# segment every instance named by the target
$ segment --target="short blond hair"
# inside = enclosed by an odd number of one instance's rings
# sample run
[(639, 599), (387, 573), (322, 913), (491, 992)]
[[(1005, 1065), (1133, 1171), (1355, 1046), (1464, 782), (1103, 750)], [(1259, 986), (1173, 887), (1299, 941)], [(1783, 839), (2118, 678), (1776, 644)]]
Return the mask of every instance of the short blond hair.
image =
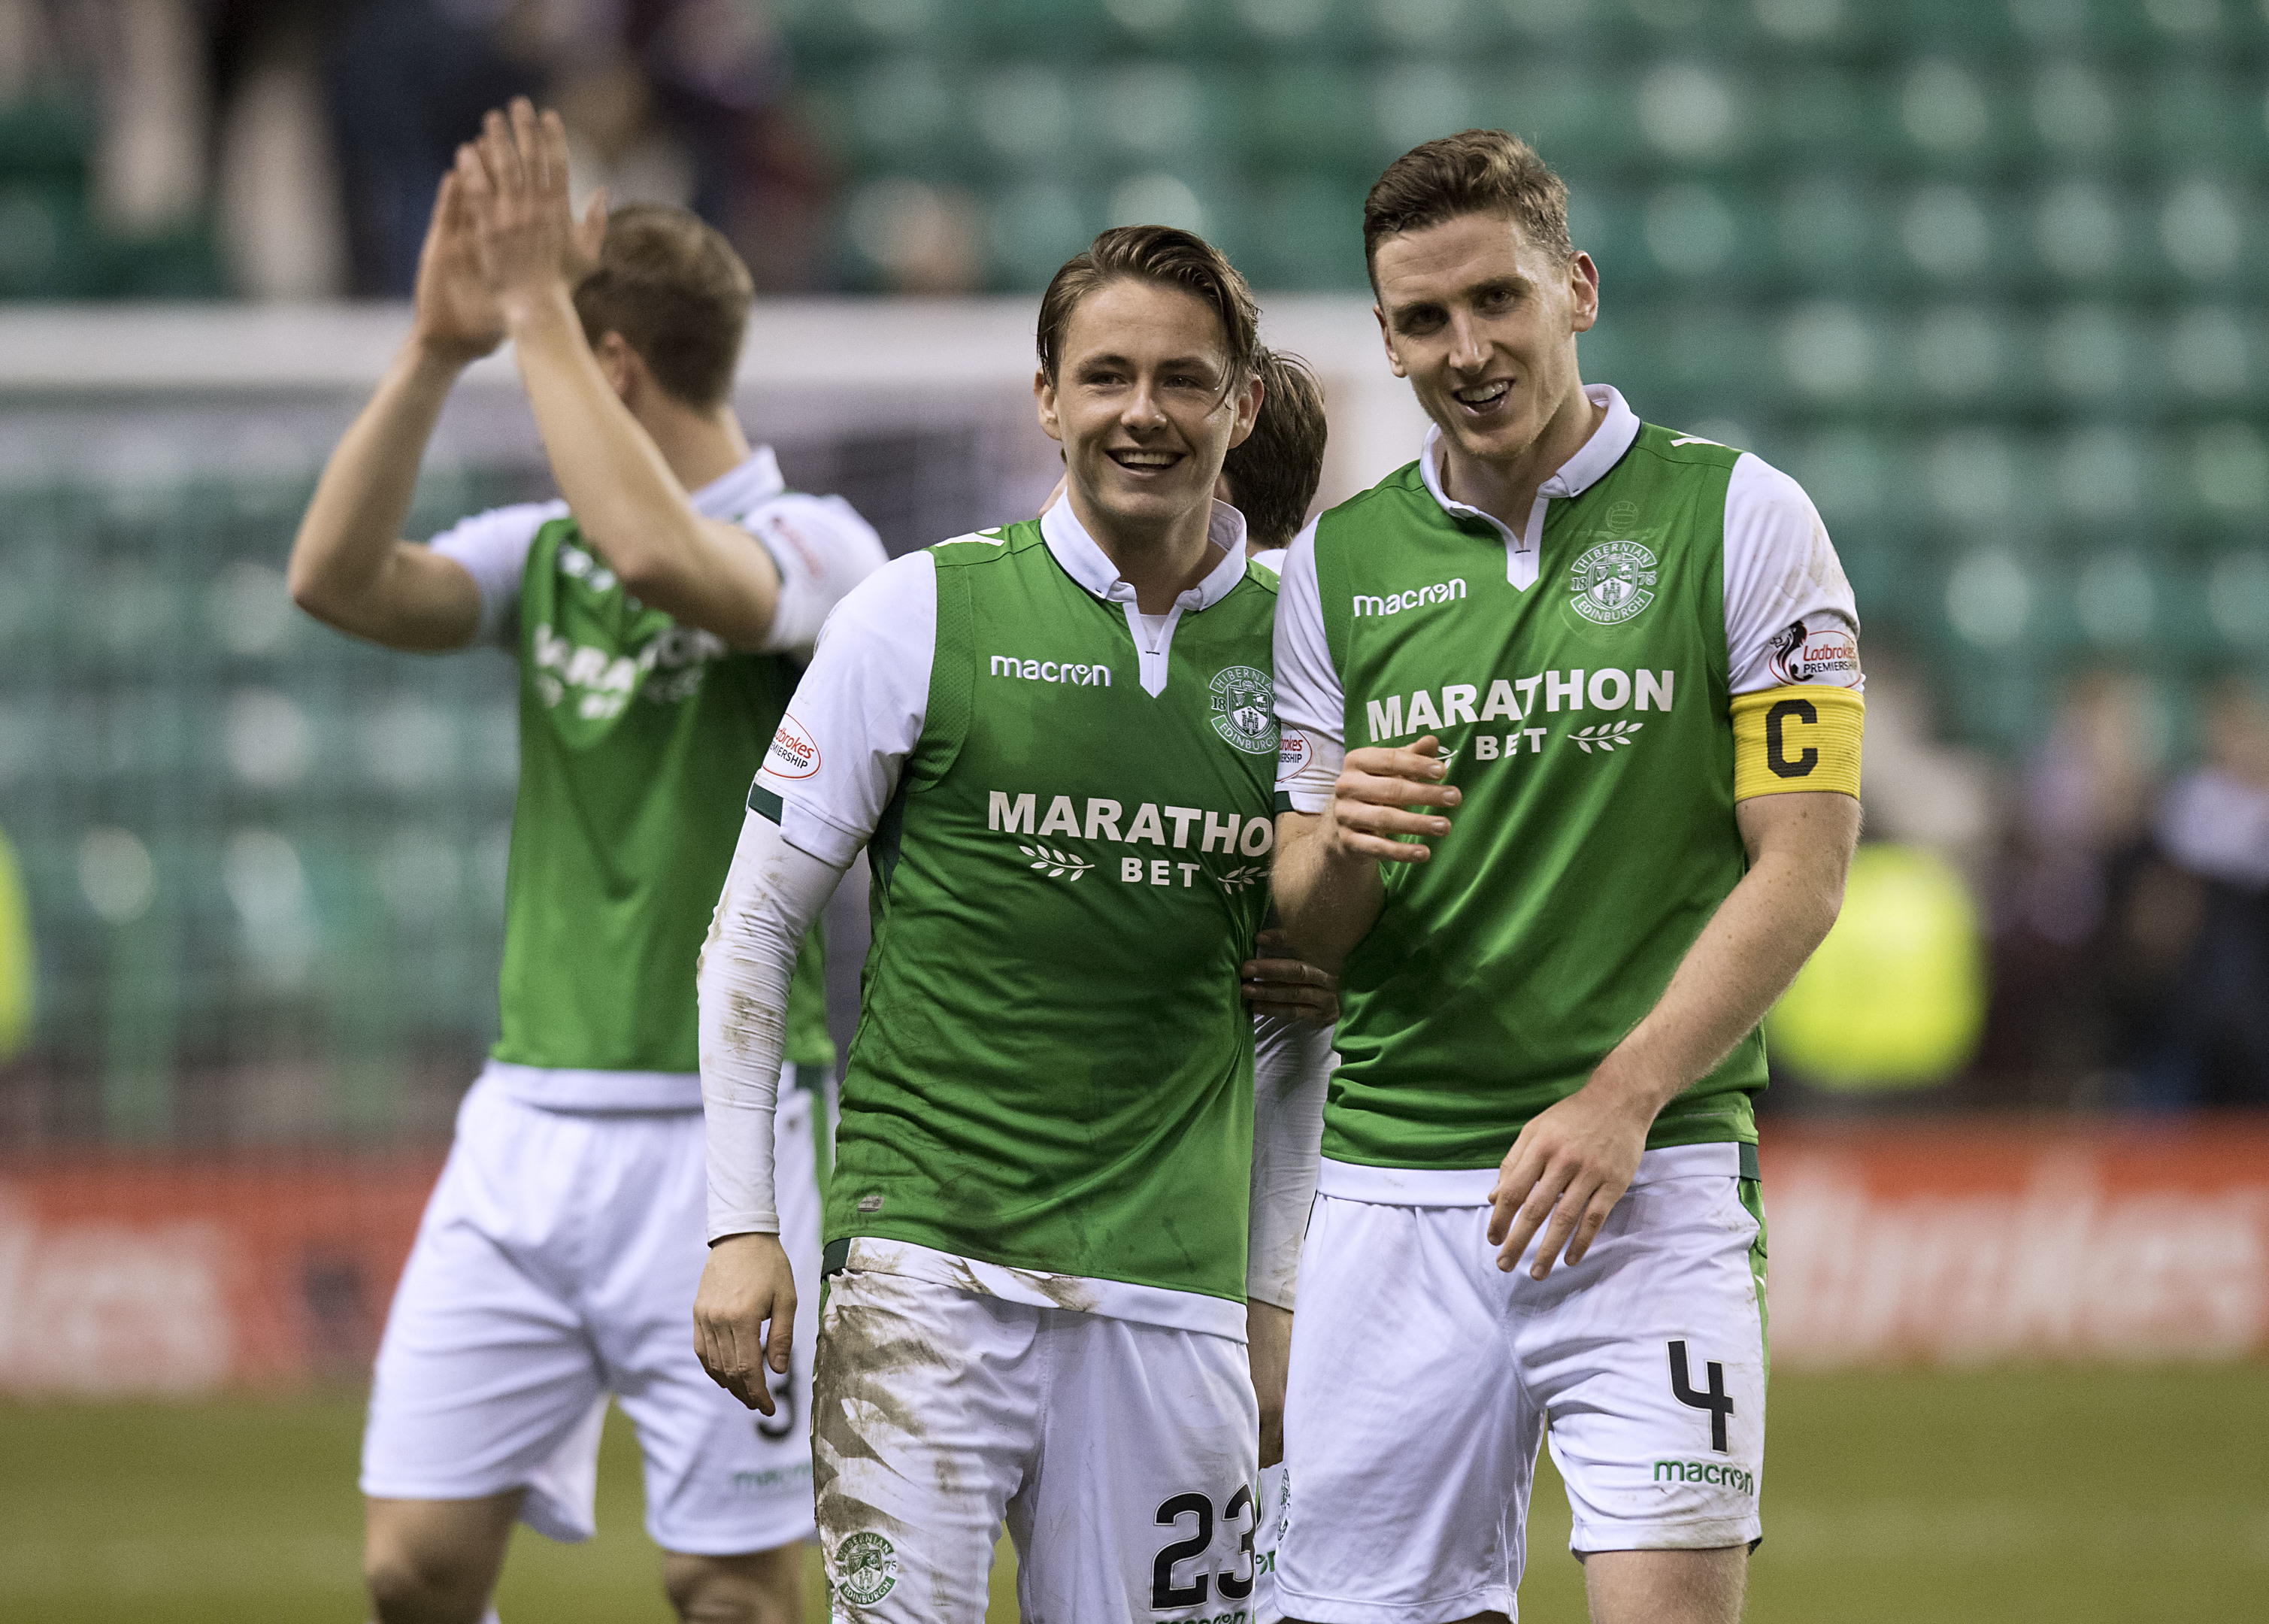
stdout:
[(754, 292), (751, 273), (722, 234), (687, 210), (661, 204), (631, 204), (610, 213), (598, 266), (575, 288), (574, 303), (588, 339), (595, 346), (607, 331), (617, 332), (637, 352), (660, 388), (677, 401), (704, 410), (721, 404), (730, 393)]

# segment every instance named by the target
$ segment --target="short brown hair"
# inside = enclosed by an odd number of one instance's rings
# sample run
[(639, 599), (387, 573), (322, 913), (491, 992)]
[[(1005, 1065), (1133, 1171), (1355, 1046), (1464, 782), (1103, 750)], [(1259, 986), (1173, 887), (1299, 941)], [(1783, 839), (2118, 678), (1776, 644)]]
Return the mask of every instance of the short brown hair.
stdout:
[(1249, 540), (1264, 549), (1288, 546), (1301, 528), (1320, 482), (1328, 431), (1321, 388), (1308, 365), (1299, 357), (1263, 349), (1256, 365), (1265, 389), (1260, 413), (1249, 437), (1229, 450), (1223, 469), (1231, 484), (1233, 503), (1246, 518)]
[(721, 233), (688, 210), (665, 204), (629, 204), (610, 213), (598, 265), (575, 289), (574, 303), (587, 337), (595, 346), (607, 331), (617, 332), (638, 353), (662, 390), (687, 405), (706, 409), (723, 402), (730, 391), (754, 290), (746, 265)]
[(1056, 271), (1043, 297), (1036, 335), (1040, 370), (1052, 384), (1056, 380), (1063, 339), (1073, 314), (1088, 295), (1120, 278), (1144, 280), (1187, 291), (1208, 304), (1221, 320), (1230, 363), (1225, 394), (1253, 372), (1259, 350), (1257, 307), (1245, 279), (1218, 250), (1193, 233), (1164, 225), (1136, 225), (1109, 228)]
[(1363, 214), (1365, 260), (1376, 292), (1375, 256), (1378, 243), (1388, 236), (1425, 228), (1468, 213), (1499, 215), (1514, 221), (1528, 241), (1563, 266), (1574, 253), (1568, 233), (1566, 185), (1526, 142), (1502, 130), (1476, 129), (1423, 143), (1392, 162), (1368, 192)]

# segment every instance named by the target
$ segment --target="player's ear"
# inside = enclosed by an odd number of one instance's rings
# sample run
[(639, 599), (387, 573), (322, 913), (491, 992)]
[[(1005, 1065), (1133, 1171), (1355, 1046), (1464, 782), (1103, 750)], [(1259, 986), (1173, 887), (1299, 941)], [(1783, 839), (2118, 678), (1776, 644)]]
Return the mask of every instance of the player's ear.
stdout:
[(618, 331), (610, 330), (602, 334), (594, 348), (595, 356), (610, 385), (617, 396), (627, 403), (644, 369), (642, 359)]
[(1399, 378), (1407, 378), (1408, 374), (1395, 349), (1383, 308), (1376, 302), (1372, 307), (1372, 313), (1378, 323), (1383, 345), (1393, 375)]
[(1044, 370), (1036, 370), (1033, 381), (1033, 390), (1039, 424), (1049, 438), (1061, 443), (1063, 439), (1058, 409), (1057, 393)]
[(1587, 254), (1579, 251), (1571, 255), (1568, 268), (1571, 304), (1571, 325), (1573, 331), (1580, 333), (1590, 329), (1596, 321), (1599, 308), (1600, 280), (1597, 267)]
[(1265, 394), (1265, 386), (1260, 377), (1256, 373), (1251, 376), (1247, 386), (1237, 402), (1237, 418), (1229, 444), (1232, 447), (1243, 443), (1250, 435), (1257, 423), (1257, 418)]

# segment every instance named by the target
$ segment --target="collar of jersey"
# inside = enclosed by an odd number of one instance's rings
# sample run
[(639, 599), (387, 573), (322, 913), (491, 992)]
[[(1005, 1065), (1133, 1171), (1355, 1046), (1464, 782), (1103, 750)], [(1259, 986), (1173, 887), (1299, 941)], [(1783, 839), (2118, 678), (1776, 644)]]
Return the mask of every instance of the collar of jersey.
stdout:
[[(1585, 443), (1541, 485), (1538, 495), (1549, 499), (1577, 497), (1603, 476), (1619, 461), (1637, 439), (1642, 424), (1615, 388), (1607, 385), (1589, 385), (1584, 392), (1593, 405), (1606, 408), (1606, 417)], [(1438, 425), (1430, 424), (1418, 460), (1426, 490), (1445, 511), (1460, 517), (1491, 518), (1480, 510), (1448, 498), (1443, 491), (1440, 473), (1442, 432)]]
[[(1120, 577), (1117, 568), (1078, 521), (1068, 496), (1056, 503), (1041, 517), (1042, 535), (1053, 557), (1072, 579), (1102, 601), (1134, 603), (1136, 589)], [(1208, 535), (1209, 543), (1224, 555), (1198, 586), (1179, 594), (1175, 606), (1186, 610), (1202, 610), (1221, 600), (1245, 575), (1245, 521), (1240, 511), (1216, 499), (1212, 501)]]
[(786, 488), (773, 451), (767, 446), (758, 446), (742, 463), (690, 494), (692, 506), (706, 518), (735, 520), (760, 504), (783, 493)]

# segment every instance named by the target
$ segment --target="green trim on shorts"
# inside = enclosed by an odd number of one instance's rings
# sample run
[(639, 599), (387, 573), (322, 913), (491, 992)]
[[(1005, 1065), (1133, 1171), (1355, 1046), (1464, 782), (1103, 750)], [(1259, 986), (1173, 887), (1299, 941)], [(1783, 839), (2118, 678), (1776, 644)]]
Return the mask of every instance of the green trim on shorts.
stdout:
[[(1746, 1172), (1736, 1185), (1741, 1204), (1757, 1222), (1759, 1229), (1749, 1250), (1749, 1263), (1755, 1288), (1760, 1325), (1760, 1336), (1763, 1376), (1769, 1385), (1770, 1366), (1769, 1311), (1767, 1303), (1767, 1238), (1760, 1180)], [(1745, 1162), (1754, 1161), (1754, 1147), (1744, 1145)]]
[(843, 1272), (846, 1269), (851, 1237), (846, 1236), (828, 1243), (823, 1250), (822, 1272), (824, 1279)]

